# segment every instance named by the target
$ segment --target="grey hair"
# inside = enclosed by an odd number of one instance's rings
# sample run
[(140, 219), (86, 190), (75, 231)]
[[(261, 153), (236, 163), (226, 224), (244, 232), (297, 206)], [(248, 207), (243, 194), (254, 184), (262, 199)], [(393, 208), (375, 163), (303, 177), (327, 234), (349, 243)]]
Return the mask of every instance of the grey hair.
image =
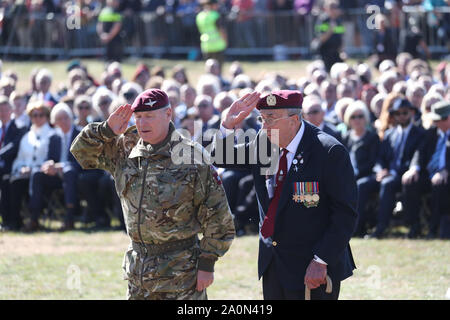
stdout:
[(70, 108), (66, 103), (61, 102), (57, 104), (53, 107), (53, 108), (50, 115), (50, 121), (53, 125), (55, 123), (56, 117), (59, 113), (64, 112), (70, 119), (72, 123), (74, 117), (73, 114), (72, 110)]
[(302, 118), (302, 108), (293, 108), (291, 109), (287, 109), (288, 116), (298, 115), (299, 119), (300, 122)]

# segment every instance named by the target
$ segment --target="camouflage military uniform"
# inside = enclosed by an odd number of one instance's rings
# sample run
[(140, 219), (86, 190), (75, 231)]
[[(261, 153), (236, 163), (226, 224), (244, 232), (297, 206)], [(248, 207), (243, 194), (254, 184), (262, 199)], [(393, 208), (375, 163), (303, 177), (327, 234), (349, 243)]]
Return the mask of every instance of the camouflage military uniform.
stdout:
[[(176, 144), (182, 143), (195, 153), (202, 152), (200, 148), (185, 137), (178, 141), (171, 141), (171, 134), (176, 130), (171, 122), (168, 137), (161, 143), (154, 146), (145, 143), (139, 137), (135, 127), (131, 127), (122, 135), (116, 136), (106, 122), (89, 124), (76, 138), (71, 147), (71, 151), (84, 169), (100, 168), (109, 171), (114, 177), (117, 191), (120, 197), (128, 234), (131, 239), (131, 243), (125, 255), (123, 266), (128, 284), (128, 299), (206, 299), (206, 291), (196, 292), (197, 269), (212, 272), (216, 260), (228, 250), (235, 235), (234, 226), (223, 188), (215, 177), (215, 170), (208, 165), (200, 163), (183, 164), (175, 165), (171, 159), (171, 151)], [(167, 244), (182, 239), (195, 239), (198, 233), (202, 233), (202, 239), (192, 244), (187, 248), (155, 254), (147, 253), (146, 246)], [(142, 191), (145, 176), (145, 192)], [(140, 201), (142, 210), (138, 212)]]

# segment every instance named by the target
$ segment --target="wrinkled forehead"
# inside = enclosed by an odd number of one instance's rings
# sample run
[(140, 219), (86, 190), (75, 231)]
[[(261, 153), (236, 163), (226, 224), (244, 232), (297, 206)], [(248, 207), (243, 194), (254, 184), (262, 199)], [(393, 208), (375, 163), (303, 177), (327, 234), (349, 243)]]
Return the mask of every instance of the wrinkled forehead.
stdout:
[(260, 110), (261, 116), (263, 116), (265, 118), (279, 118), (284, 117), (287, 115), (288, 111), (288, 109), (262, 109), (264, 110)]

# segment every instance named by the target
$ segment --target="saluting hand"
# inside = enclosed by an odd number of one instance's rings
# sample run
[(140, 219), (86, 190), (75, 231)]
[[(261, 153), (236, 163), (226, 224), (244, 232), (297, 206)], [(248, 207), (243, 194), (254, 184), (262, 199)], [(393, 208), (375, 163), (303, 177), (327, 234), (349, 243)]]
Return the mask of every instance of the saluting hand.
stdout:
[(225, 119), (222, 124), (226, 129), (232, 129), (238, 124), (244, 120), (256, 106), (260, 96), (260, 92), (253, 92), (245, 95), (239, 99), (232, 103), (228, 112)]
[(109, 126), (116, 135), (119, 135), (125, 132), (128, 126), (128, 123), (133, 113), (131, 109), (131, 105), (129, 104), (125, 104), (127, 105), (123, 105), (118, 108), (111, 114), (107, 120), (107, 122)]

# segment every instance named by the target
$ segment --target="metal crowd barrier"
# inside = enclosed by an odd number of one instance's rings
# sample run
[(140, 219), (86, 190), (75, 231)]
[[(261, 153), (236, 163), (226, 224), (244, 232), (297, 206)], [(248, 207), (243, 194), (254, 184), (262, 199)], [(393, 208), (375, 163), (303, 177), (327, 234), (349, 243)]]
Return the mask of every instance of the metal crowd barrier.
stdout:
[[(64, 58), (77, 57), (100, 56), (105, 53), (96, 33), (96, 17), (87, 22), (77, 21), (76, 18), (51, 14), (35, 15), (17, 14), (3, 17), (3, 26), (0, 38), (0, 57), (5, 58), (17, 56), (23, 56), (35, 58), (50, 57)], [(317, 12), (307, 15), (299, 15), (292, 11), (274, 13), (270, 12), (254, 13), (252, 17), (241, 22), (230, 14), (224, 19), (229, 41), (226, 55), (239, 58), (246, 57), (264, 57), (279, 60), (300, 56), (309, 57), (313, 53), (310, 46), (315, 34), (314, 27), (318, 18)], [(200, 56), (199, 36), (195, 23), (195, 16), (156, 15), (156, 13), (142, 12), (137, 16), (125, 17), (123, 24), (124, 34), (125, 54), (135, 56), (151, 56), (156, 58), (178, 56), (194, 60)], [(437, 8), (436, 13), (425, 11), (418, 7), (404, 7), (397, 19), (397, 36), (399, 41), (401, 33), (408, 29), (412, 17), (418, 24), (432, 54), (449, 54), (449, 41), (447, 36), (449, 32), (450, 7)], [(364, 9), (347, 10), (342, 17), (346, 31), (344, 35), (344, 50), (350, 55), (360, 55), (367, 56), (373, 52), (373, 39), (375, 30), (367, 27), (372, 21), (373, 15)]]

